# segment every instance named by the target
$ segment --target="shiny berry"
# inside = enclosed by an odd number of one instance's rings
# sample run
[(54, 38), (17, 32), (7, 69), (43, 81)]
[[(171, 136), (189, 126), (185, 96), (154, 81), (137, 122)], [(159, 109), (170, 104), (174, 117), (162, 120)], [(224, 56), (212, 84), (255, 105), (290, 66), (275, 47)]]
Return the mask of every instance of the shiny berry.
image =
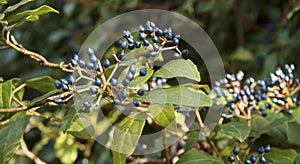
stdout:
[(81, 68), (85, 68), (86, 67), (86, 63), (82, 60), (81, 61), (80, 59), (78, 64)]
[(128, 71), (134, 75), (136, 73), (136, 69), (132, 66), (130, 66)]
[(115, 100), (114, 98), (114, 104), (116, 105), (120, 105), (121, 104), (121, 100), (116, 98)]
[(150, 45), (149, 41), (145, 40), (143, 42), (143, 46), (147, 47), (148, 46)]
[(122, 54), (121, 52), (118, 56), (119, 61), (120, 60), (123, 60), (124, 56), (123, 52)]
[(145, 90), (144, 89), (140, 89), (137, 91), (138, 95), (142, 96), (145, 92)]
[(139, 33), (139, 39), (143, 41), (145, 40), (146, 36), (145, 34), (141, 33)]
[(136, 46), (132, 43), (131, 43), (129, 44), (128, 45), (128, 49), (133, 50), (135, 47)]
[(122, 82), (123, 87), (124, 86), (128, 86), (130, 82), (130, 80), (126, 79), (125, 78)]
[(86, 63), (87, 68), (91, 70), (94, 69), (94, 64), (91, 62), (87, 62), (89, 63)]
[(158, 51), (160, 47), (156, 44), (153, 45), (153, 50), (156, 51)]
[(182, 55), (188, 55), (189, 53), (190, 52), (186, 49), (185, 49), (183, 50), (182, 51)]
[(90, 60), (92, 63), (96, 63), (98, 60), (96, 56), (94, 55), (93, 54), (90, 58)]
[(91, 105), (90, 103), (86, 101), (86, 102), (83, 103), (83, 106), (88, 109), (92, 106)]
[(133, 101), (133, 105), (137, 107), (141, 104), (140, 103), (138, 100), (134, 99)]
[(271, 150), (271, 146), (270, 145), (266, 145), (268, 146), (265, 146), (265, 153), (267, 153)]
[(104, 65), (102, 66), (106, 68), (110, 66), (110, 61), (108, 59), (104, 59), (102, 63)]
[(61, 83), (57, 81), (55, 81), (54, 84), (57, 89), (60, 89), (61, 87)]
[(126, 92), (125, 90), (121, 92), (121, 97), (122, 99), (126, 99), (128, 96), (127, 90)]
[(158, 37), (154, 35), (152, 38), (152, 40), (154, 43), (158, 43)]
[(139, 25), (139, 30), (140, 32), (144, 32), (145, 30), (145, 28), (141, 25)]
[(111, 85), (113, 86), (117, 86), (118, 82), (117, 83), (117, 79), (113, 78), (110, 80)]
[(266, 117), (267, 115), (267, 114), (264, 110), (262, 113), (261, 111), (261, 116)]
[(59, 98), (57, 98), (53, 100), (55, 102), (53, 103), (59, 104), (63, 103), (63, 99)]
[(141, 47), (141, 43), (137, 41), (134, 43), (136, 48), (140, 48)]
[(238, 147), (235, 146), (233, 149), (233, 151), (232, 151), (234, 155), (238, 155), (239, 154), (239, 150)]
[(66, 91), (70, 90), (69, 89), (68, 85), (67, 85), (63, 83), (62, 86), (62, 90), (66, 92)]
[(245, 162), (243, 163), (247, 164), (251, 164), (253, 163), (249, 160), (245, 160)]
[(151, 52), (150, 53), (151, 58), (152, 57), (155, 57), (159, 54), (157, 52), (153, 51)]
[(261, 154), (265, 153), (265, 151), (264, 147), (260, 147), (258, 150), (258, 153)]
[(101, 86), (102, 85), (102, 81), (99, 77), (95, 77), (95, 85), (97, 86)]
[(264, 156), (261, 156), (259, 159), (259, 160), (261, 164), (265, 164), (266, 162), (266, 160)]
[(78, 61), (79, 60), (79, 56), (77, 54), (73, 54), (75, 55), (72, 57), (73, 60)]
[(172, 40), (172, 36), (173, 38), (172, 33), (168, 32), (165, 36), (167, 40)]
[(119, 40), (119, 46), (123, 49), (125, 49), (127, 45), (127, 42), (123, 40)]
[(227, 119), (227, 114), (223, 113), (222, 112), (221, 117), (225, 119), (226, 117)]
[(90, 87), (90, 93), (93, 94), (97, 94), (98, 93), (98, 89), (96, 87), (92, 87), (91, 89)]
[(70, 83), (65, 79), (60, 79), (60, 81), (63, 85), (64, 84), (68, 85)]
[(76, 60), (72, 59), (71, 60), (71, 64), (73, 67), (77, 67), (78, 66), (78, 62)]
[(130, 82), (133, 78), (133, 74), (130, 72), (129, 71), (126, 75), (126, 80), (127, 78)]
[(94, 50), (91, 48), (87, 48), (87, 53), (90, 57), (91, 56), (95, 55)]
[(250, 156), (250, 161), (253, 163), (257, 162), (256, 161), (256, 157), (253, 155)]
[(175, 38), (173, 40), (173, 44), (176, 45), (180, 44), (179, 43), (179, 39)]
[(229, 162), (234, 162), (235, 161), (235, 157), (233, 156), (229, 156), (228, 158)]
[(147, 73), (147, 69), (146, 68), (142, 68), (141, 70), (140, 68), (139, 75), (141, 76), (145, 76)]
[(74, 85), (75, 83), (75, 78), (74, 77), (70, 75), (68, 79), (68, 83), (71, 85)]

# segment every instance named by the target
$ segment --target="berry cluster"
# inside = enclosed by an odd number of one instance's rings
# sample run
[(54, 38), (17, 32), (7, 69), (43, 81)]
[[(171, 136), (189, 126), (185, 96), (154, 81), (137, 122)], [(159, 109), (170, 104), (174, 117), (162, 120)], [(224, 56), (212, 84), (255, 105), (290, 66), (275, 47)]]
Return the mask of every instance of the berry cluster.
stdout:
[[(112, 55), (102, 60), (97, 58), (95, 49), (87, 48), (86, 53), (89, 57), (88, 61), (79, 58), (76, 53), (70, 60), (70, 65), (76, 74), (76, 75), (69, 77), (73, 80), (63, 80), (57, 81), (54, 85), (58, 88), (62, 88), (63, 91), (68, 91), (70, 86), (76, 83), (76, 89), (73, 87), (76, 93), (84, 93), (88, 92), (91, 94), (92, 98), (83, 102), (81, 111), (89, 111), (91, 107), (99, 105), (101, 99), (104, 98), (112, 103), (114, 107), (119, 107), (123, 110), (127, 109), (126, 106), (130, 106), (132, 108), (137, 108), (141, 106), (146, 105), (137, 100), (137, 96), (141, 96), (154, 89), (161, 88), (167, 83), (167, 79), (164, 79), (156, 77), (148, 76), (149, 70), (154, 70), (154, 62), (156, 61), (163, 51), (170, 50), (174, 51), (174, 57), (177, 58), (188, 54), (188, 50), (180, 50), (178, 46), (181, 40), (180, 35), (173, 35), (171, 27), (164, 30), (157, 27), (153, 22), (147, 21), (146, 28), (141, 25), (139, 27), (139, 31), (136, 39), (134, 38), (135, 34), (133, 34), (129, 31), (124, 31), (124, 37), (119, 40), (116, 44), (120, 48), (118, 53), (114, 52), (116, 48), (112, 48)], [(138, 48), (142, 48), (149, 52), (149, 55), (143, 56), (143, 60), (137, 63), (131, 64), (124, 63), (127, 52)], [(147, 75), (146, 82), (133, 86), (130, 83), (136, 79)], [(65, 102), (61, 99), (54, 102), (58, 104)], [(116, 75), (116, 72), (121, 72), (125, 75)]]
[(266, 109), (276, 113), (281, 112), (285, 112), (292, 115), (292, 109), (300, 105), (300, 100), (299, 102), (295, 96), (295, 94), (300, 90), (299, 79), (294, 78), (293, 71), (295, 70), (295, 66), (293, 64), (289, 65), (285, 65), (285, 72), (281, 68), (277, 68), (275, 72), (270, 74), (270, 76), (263, 80), (256, 80), (251, 77), (243, 81), (244, 74), (241, 70), (235, 75), (231, 74), (227, 74), (226, 78), (219, 81), (215, 82), (214, 92), (216, 93), (216, 98), (224, 97), (226, 101), (226, 109), (221, 116), (224, 118), (230, 118), (236, 116), (247, 120), (251, 119), (251, 113), (255, 112), (260, 114), (265, 117), (267, 114)]
[[(244, 164), (257, 164), (259, 161), (261, 164), (265, 164), (267, 163), (267, 159), (263, 156), (271, 150), (271, 146), (269, 145), (268, 145), (264, 147), (260, 147), (258, 150), (258, 154), (257, 156), (253, 155), (250, 156), (249, 159), (245, 159)], [(240, 157), (239, 156), (239, 148), (236, 146), (235, 146), (232, 151), (233, 155), (228, 156), (229, 163), (230, 162), (234, 162), (243, 163)], [(272, 164), (272, 162), (268, 162), (268, 164)]]

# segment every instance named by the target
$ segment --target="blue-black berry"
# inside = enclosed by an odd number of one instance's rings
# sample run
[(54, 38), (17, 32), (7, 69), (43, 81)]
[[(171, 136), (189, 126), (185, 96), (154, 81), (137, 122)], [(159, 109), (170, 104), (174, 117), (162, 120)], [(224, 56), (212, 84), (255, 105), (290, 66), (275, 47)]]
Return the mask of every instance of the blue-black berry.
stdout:
[(152, 38), (152, 40), (154, 43), (158, 43), (158, 37), (154, 35)]
[(259, 160), (261, 164), (265, 164), (266, 162), (266, 160), (264, 156), (261, 156), (259, 159)]
[(141, 104), (140, 103), (138, 100), (134, 99), (133, 101), (133, 105), (137, 107)]
[(61, 84), (65, 84), (68, 85), (70, 83), (65, 79), (60, 79)]
[(87, 109), (89, 109), (91, 106), (92, 105), (88, 102), (86, 100), (83, 104), (83, 106)]
[(61, 87), (61, 83), (57, 81), (55, 81), (54, 84), (57, 89), (60, 89)]
[(264, 147), (260, 147), (258, 150), (258, 153), (261, 154), (265, 153), (265, 151)]
[(95, 55), (94, 50), (91, 48), (87, 48), (87, 53), (90, 57), (91, 56)]
[(189, 51), (187, 49), (183, 49), (185, 50), (182, 50), (182, 55), (188, 55)]
[(233, 156), (229, 156), (228, 158), (229, 162), (234, 162), (235, 161), (235, 157)]
[(81, 68), (85, 68), (86, 67), (86, 63), (82, 60), (81, 61), (80, 59), (78, 64)]
[(102, 66), (106, 68), (110, 66), (110, 61), (108, 59), (104, 59), (102, 63), (104, 65)]
[(267, 115), (267, 112), (263, 111), (262, 113), (261, 111), (261, 115), (264, 117), (268, 116)]
[(140, 89), (137, 91), (138, 95), (142, 96), (145, 92), (145, 90), (144, 89)]
[(54, 99), (54, 103), (59, 104), (63, 103), (63, 99), (59, 98), (55, 98), (57, 99)]
[(126, 79), (125, 78), (122, 82), (123, 87), (124, 86), (128, 86), (130, 82), (130, 80)]
[(98, 89), (96, 87), (92, 87), (91, 89), (90, 87), (90, 93), (93, 94), (97, 94), (98, 93)]
[(92, 63), (96, 63), (98, 60), (96, 56), (95, 55), (91, 55), (93, 56), (90, 56), (90, 60)]
[(247, 164), (251, 164), (253, 163), (249, 160), (245, 160), (245, 162), (243, 163)]
[(118, 82), (117, 83), (117, 79), (113, 78), (110, 80), (111, 85), (113, 86), (117, 86)]
[(130, 82), (133, 78), (133, 74), (130, 72), (129, 71), (126, 75), (126, 80), (127, 78)]
[(127, 90), (126, 92), (125, 90), (121, 92), (121, 97), (122, 99), (126, 99), (128, 96)]
[(61, 89), (62, 87), (62, 90), (66, 92), (66, 91), (70, 90), (69, 89), (68, 85), (63, 83)]
[(71, 60), (71, 64), (73, 67), (77, 67), (78, 66), (78, 62), (76, 60), (72, 59)]
[(68, 83), (71, 85), (74, 85), (75, 83), (75, 78), (74, 77), (70, 75), (68, 79)]
[(119, 40), (119, 46), (123, 49), (125, 49), (127, 45), (127, 42), (123, 40)]
[(139, 75), (141, 76), (145, 76), (147, 73), (147, 69), (146, 68), (142, 68), (141, 70), (140, 68)]
[(129, 67), (129, 72), (133, 74), (133, 76), (136, 72), (136, 69), (132, 66)]
[(99, 77), (95, 77), (95, 85), (97, 86), (101, 86), (102, 85), (102, 81)]
[(268, 153), (270, 151), (271, 147), (272, 146), (269, 145), (265, 146), (264, 150), (265, 148), (265, 153)]
[(233, 149), (233, 151), (232, 151), (234, 155), (238, 155), (239, 154), (239, 150), (237, 146), (236, 145)]
[(150, 45), (149, 41), (145, 40), (143, 42), (143, 46), (147, 47), (148, 46)]
[(253, 155), (250, 156), (250, 161), (253, 163), (257, 162), (256, 161), (256, 157)]

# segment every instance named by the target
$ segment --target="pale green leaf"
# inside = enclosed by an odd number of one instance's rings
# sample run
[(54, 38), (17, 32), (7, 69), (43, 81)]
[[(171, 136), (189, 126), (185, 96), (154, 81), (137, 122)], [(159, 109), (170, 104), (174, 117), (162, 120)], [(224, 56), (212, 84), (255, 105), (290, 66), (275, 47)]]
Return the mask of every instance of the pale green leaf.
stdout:
[(175, 114), (173, 106), (169, 104), (163, 105), (154, 104), (150, 104), (149, 108), (148, 108), (150, 112), (156, 121), (162, 126), (168, 128), (166, 127), (173, 129), (176, 127), (176, 121)]
[(290, 19), (294, 16), (292, 15), (296, 15), (294, 14), (300, 10), (300, 3), (299, 1), (287, 15), (287, 19)]
[(201, 78), (200, 79), (200, 74), (198, 70), (196, 65), (190, 60), (180, 59), (176, 59), (178, 60), (172, 60), (167, 63), (154, 73), (154, 76), (163, 78), (167, 78), (182, 77), (194, 80), (200, 82)]
[(0, 108), (10, 108), (12, 100), (12, 95), (13, 97), (12, 92), (12, 81), (10, 80), (6, 81), (4, 83), (0, 83)]
[(292, 122), (288, 123), (288, 128), (287, 132), (288, 142), (292, 143), (293, 144), (299, 145), (300, 147), (300, 139), (299, 141), (300, 135), (300, 125), (296, 122)]
[(191, 88), (180, 86), (174, 86), (176, 87), (172, 87), (165, 89), (157, 89), (149, 92), (140, 97), (136, 98), (144, 102), (148, 102), (158, 104), (174, 104), (182, 106), (198, 107), (209, 106), (211, 105), (211, 101), (209, 97), (202, 92), (199, 92)]

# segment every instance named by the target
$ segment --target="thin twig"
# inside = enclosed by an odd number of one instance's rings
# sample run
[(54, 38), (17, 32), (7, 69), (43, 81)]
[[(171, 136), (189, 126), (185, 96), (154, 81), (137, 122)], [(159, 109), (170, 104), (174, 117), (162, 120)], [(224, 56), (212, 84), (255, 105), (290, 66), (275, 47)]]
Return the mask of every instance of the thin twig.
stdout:
[(34, 154), (28, 149), (23, 137), (22, 137), (20, 141), (20, 144), (24, 154), (29, 158), (35, 162), (37, 164), (45, 164), (47, 163), (43, 161), (38, 157)]

